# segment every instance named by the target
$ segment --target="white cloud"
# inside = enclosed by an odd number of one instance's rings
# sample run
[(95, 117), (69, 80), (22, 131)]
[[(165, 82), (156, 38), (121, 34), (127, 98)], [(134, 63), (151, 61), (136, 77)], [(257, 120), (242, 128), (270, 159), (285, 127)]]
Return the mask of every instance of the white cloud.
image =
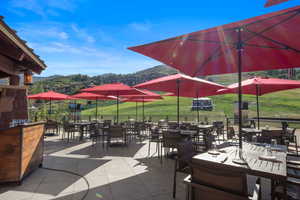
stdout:
[(129, 24), (129, 26), (131, 29), (135, 29), (134, 30), (143, 32), (148, 31), (151, 29), (152, 25), (148, 22), (141, 23), (135, 22), (133, 22)]
[(38, 15), (45, 17), (48, 15), (57, 16), (59, 15), (58, 12), (54, 11), (54, 9), (65, 10), (63, 11), (73, 12), (77, 7), (76, 1), (79, 1), (77, 0), (41, 0), (43, 1), (37, 0), (11, 0), (9, 5), (13, 8), (20, 9), (24, 9), (35, 13)]
[(54, 26), (54, 25), (34, 24), (19, 24), (18, 31), (18, 32), (23, 38), (27, 38), (35, 40), (38, 39), (42, 38), (45, 39), (53, 39), (57, 40), (58, 39), (62, 40), (66, 40), (69, 38), (69, 34), (65, 31), (60, 28)]
[(78, 37), (86, 41), (86, 42), (93, 43), (96, 41), (94, 37), (87, 33), (86, 30), (78, 28), (79, 27), (75, 24), (72, 24), (71, 26), (72, 30), (76, 33)]

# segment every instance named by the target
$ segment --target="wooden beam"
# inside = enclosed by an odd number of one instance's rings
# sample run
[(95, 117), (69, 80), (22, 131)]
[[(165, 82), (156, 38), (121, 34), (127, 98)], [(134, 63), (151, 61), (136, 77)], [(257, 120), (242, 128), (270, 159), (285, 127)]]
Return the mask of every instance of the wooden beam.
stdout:
[(11, 45), (3, 39), (1, 35), (0, 36), (0, 54), (6, 56), (15, 60), (22, 61), (24, 59), (25, 55), (20, 49), (18, 49)]
[(9, 59), (4, 56), (0, 55), (0, 71), (1, 71), (7, 74), (12, 75), (17, 75), (21, 73), (22, 72), (18, 69), (13, 61)]

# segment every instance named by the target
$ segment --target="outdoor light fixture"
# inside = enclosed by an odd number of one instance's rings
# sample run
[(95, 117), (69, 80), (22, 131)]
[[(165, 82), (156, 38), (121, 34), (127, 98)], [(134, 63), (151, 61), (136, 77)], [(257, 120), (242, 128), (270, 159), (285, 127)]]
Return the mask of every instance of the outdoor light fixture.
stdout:
[(32, 85), (33, 81), (32, 74), (32, 72), (28, 70), (24, 72), (24, 85)]

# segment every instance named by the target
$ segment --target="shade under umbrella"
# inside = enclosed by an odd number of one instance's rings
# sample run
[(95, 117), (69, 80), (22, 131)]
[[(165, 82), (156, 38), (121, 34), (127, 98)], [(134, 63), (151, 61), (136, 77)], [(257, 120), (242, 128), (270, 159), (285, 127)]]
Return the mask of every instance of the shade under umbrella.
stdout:
[[(167, 76), (148, 81), (144, 83), (139, 84), (133, 87), (140, 88), (144, 88), (149, 90), (162, 91), (166, 92), (171, 93), (175, 96), (177, 96), (177, 122), (179, 125), (179, 96), (186, 97), (191, 97), (195, 98), (207, 96), (216, 95), (218, 90), (226, 88), (224, 86), (208, 81), (202, 79), (196, 78), (181, 74), (176, 74)], [(198, 122), (199, 120), (199, 110), (198, 112)]]
[[(274, 78), (267, 78), (256, 77), (242, 81), (241, 85), (242, 87), (242, 93), (245, 94), (256, 95), (257, 110), (258, 128), (260, 127), (259, 114), (259, 107), (258, 96), (262, 96), (262, 95), (274, 92), (291, 89), (300, 88), (300, 81), (291, 80)], [(237, 83), (233, 84), (232, 84), (227, 87), (228, 89), (221, 90), (219, 93), (222, 94), (232, 93), (236, 93), (238, 89), (238, 84)]]
[(150, 57), (177, 69), (182, 72), (191, 76), (221, 74), (238, 72), (238, 78), (239, 88), (238, 92), (239, 112), (239, 145), (242, 149), (242, 137), (241, 133), (242, 123), (242, 114), (241, 110), (242, 94), (241, 86), (242, 76), (242, 72), (258, 71), (264, 70), (292, 68), (300, 66), (300, 40), (298, 39), (300, 30), (300, 6), (292, 8), (225, 25), (172, 38), (148, 44), (129, 48), (129, 49)]
[(264, 6), (267, 7), (268, 7), (279, 4), (290, 0), (267, 0), (267, 1)]
[(97, 120), (98, 118), (98, 100), (116, 100), (117, 98), (118, 97), (111, 96), (107, 96), (99, 94), (84, 92), (80, 93), (79, 93), (71, 96), (71, 97), (79, 99), (91, 100), (95, 100), (96, 102), (96, 111), (95, 116)]
[(110, 84), (106, 84), (89, 88), (84, 89), (80, 90), (84, 92), (89, 92), (93, 93), (100, 94), (108, 96), (116, 96), (117, 98), (117, 124), (119, 121), (119, 98), (123, 96), (124, 95), (138, 95), (145, 94), (141, 91), (136, 89), (122, 83), (114, 83)]
[(63, 94), (52, 91), (47, 91), (49, 92), (44, 92), (36, 94), (30, 95), (26, 98), (31, 99), (42, 100), (46, 100), (50, 101), (49, 110), (50, 108), (50, 115), (52, 112), (52, 106), (51, 101), (54, 100), (71, 100), (72, 98), (70, 96)]

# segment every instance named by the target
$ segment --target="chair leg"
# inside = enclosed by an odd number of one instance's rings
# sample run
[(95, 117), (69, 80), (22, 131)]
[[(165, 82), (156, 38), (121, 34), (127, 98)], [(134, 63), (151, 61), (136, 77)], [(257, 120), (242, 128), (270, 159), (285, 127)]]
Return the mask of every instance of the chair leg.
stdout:
[(173, 187), (173, 198), (176, 198), (176, 185), (177, 171), (177, 159), (175, 162), (174, 172)]

